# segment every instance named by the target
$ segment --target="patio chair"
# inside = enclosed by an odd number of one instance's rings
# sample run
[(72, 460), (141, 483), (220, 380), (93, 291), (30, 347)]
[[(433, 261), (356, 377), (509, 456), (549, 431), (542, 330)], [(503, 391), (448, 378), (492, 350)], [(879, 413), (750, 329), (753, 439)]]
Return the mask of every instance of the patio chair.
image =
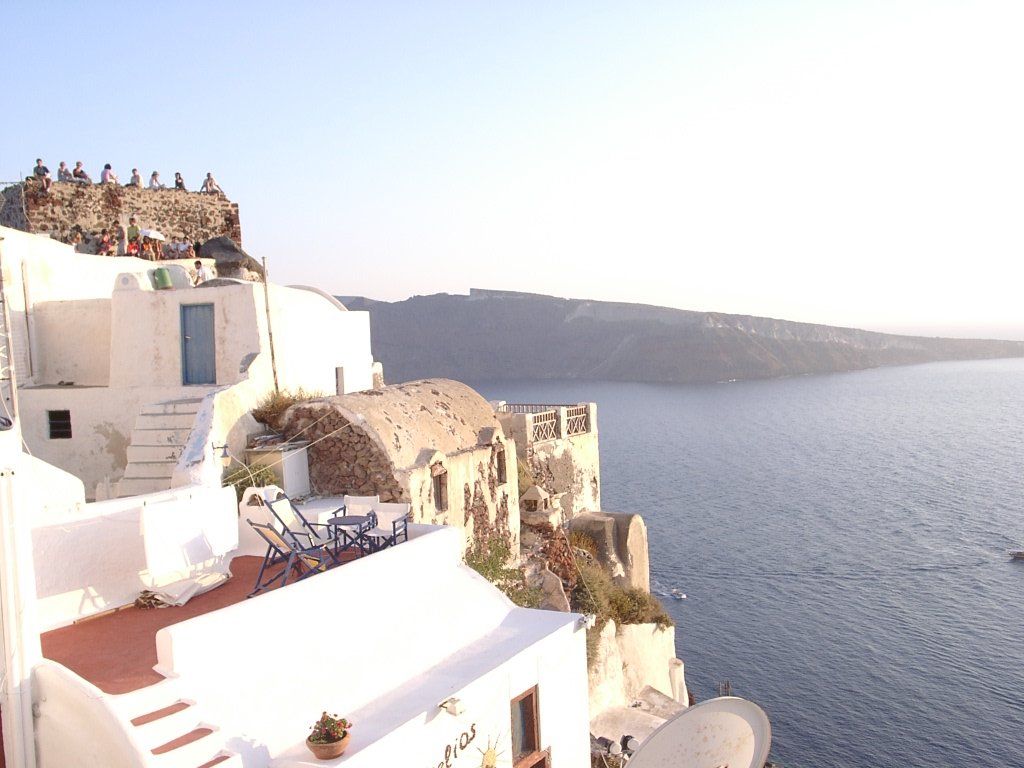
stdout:
[(346, 514), (356, 516), (366, 516), (380, 504), (379, 496), (355, 496), (346, 494), (343, 499), (346, 511)]
[[(294, 571), (298, 581), (326, 570), (337, 562), (327, 545), (303, 546), (295, 536), (280, 532), (268, 524), (254, 522), (248, 518), (249, 525), (267, 542), (268, 548), (256, 579), (256, 584), (249, 597), (253, 596), (278, 582), (283, 586), (287, 583), (290, 574)], [(267, 569), (273, 570), (282, 563), (286, 564), (282, 569), (271, 574)]]
[[(283, 526), (283, 530), (290, 530), (295, 534), (301, 534), (309, 539), (309, 545), (332, 543), (334, 539), (333, 533), (327, 524), (309, 521), (295, 504), (281, 491), (277, 498), (265, 502), (272, 515)], [(345, 507), (341, 507), (332, 514), (341, 514)]]
[(370, 552), (377, 552), (385, 548), (408, 540), (408, 525), (411, 514), (411, 505), (407, 503), (378, 503), (373, 511), (376, 519), (376, 525), (364, 534), (368, 544)]

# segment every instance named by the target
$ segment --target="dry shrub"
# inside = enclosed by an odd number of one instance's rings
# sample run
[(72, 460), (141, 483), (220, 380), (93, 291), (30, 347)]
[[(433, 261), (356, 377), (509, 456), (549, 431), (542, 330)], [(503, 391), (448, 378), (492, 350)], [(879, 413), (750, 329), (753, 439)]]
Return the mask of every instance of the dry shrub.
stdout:
[(599, 639), (600, 631), (610, 619), (618, 625), (652, 623), (663, 629), (673, 626), (672, 620), (656, 598), (642, 589), (621, 587), (616, 584), (608, 571), (596, 564), (581, 564), (579, 568), (579, 578), (570, 598), (572, 610), (579, 613), (596, 615), (596, 625), (587, 631), (587, 652), (588, 662), (593, 662)]
[(270, 392), (262, 399), (252, 411), (252, 415), (255, 420), (268, 426), (276, 431), (281, 431), (281, 418), (286, 410), (294, 404), (324, 397), (320, 391), (307, 392), (301, 387), (295, 391), (285, 390)]

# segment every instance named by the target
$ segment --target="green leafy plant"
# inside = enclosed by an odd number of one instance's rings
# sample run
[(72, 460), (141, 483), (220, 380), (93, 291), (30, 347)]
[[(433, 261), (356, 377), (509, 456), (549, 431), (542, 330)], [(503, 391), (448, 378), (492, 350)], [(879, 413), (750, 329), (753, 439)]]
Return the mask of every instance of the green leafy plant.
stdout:
[(313, 726), (308, 740), (312, 743), (322, 744), (333, 743), (341, 740), (348, 735), (348, 729), (353, 726), (347, 719), (336, 715), (331, 715), (324, 711), (319, 719)]
[(226, 475), (223, 481), (224, 485), (234, 485), (238, 502), (240, 503), (245, 490), (250, 487), (260, 487), (279, 484), (273, 468), (260, 464), (241, 464)]
[(476, 541), (465, 555), (465, 563), (493, 584), (515, 603), (522, 607), (537, 608), (541, 603), (542, 594), (540, 589), (529, 587), (526, 583), (522, 570), (508, 566), (511, 556), (511, 548), (507, 540), (498, 531), (493, 531), (485, 539)]

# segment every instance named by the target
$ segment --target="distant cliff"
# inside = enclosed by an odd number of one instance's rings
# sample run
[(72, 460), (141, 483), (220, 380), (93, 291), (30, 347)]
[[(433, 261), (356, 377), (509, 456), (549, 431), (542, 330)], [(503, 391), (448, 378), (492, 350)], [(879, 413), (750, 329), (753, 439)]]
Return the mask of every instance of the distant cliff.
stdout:
[(700, 383), (834, 372), (945, 360), (1024, 357), (1024, 342), (912, 337), (747, 316), (679, 310), (645, 305), (563, 299), (526, 293), (472, 290), (469, 296), (439, 294), (390, 303), (355, 297), (338, 297), (349, 309), (369, 311), (374, 358), (382, 362), (389, 382), (439, 376), (461, 380), (530, 379), (570, 379), (632, 381), (659, 383)]

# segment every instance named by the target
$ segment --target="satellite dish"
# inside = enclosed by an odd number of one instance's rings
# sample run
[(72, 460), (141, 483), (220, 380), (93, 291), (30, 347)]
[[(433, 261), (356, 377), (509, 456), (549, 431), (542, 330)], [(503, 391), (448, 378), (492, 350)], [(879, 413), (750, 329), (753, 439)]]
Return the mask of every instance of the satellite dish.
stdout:
[(649, 736), (634, 753), (629, 763), (630, 768), (762, 768), (767, 759), (771, 744), (771, 727), (766, 714), (757, 704), (738, 697), (719, 697), (691, 706), (664, 723)]

